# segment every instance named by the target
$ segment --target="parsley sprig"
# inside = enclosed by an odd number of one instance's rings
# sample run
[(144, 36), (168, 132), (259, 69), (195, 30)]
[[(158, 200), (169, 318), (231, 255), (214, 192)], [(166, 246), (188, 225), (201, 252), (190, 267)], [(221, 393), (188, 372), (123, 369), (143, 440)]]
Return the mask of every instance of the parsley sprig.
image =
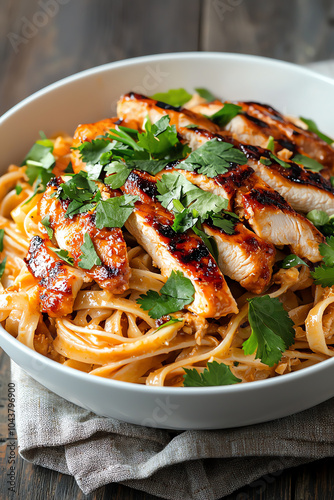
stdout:
[(195, 368), (191, 369), (183, 368), (185, 372), (184, 379), (184, 387), (198, 387), (215, 386), (230, 385), (235, 384), (241, 382), (241, 379), (237, 378), (231, 371), (230, 367), (223, 363), (219, 363), (215, 361), (207, 363), (207, 366), (201, 374)]
[(255, 357), (261, 359), (261, 361), (269, 366), (273, 366), (279, 362), (284, 351), (294, 343), (294, 333), (293, 322), (289, 317), (278, 298), (270, 298), (268, 294), (264, 296), (248, 299), (249, 305), (248, 317), (251, 328), (251, 335), (243, 344), (243, 350), (246, 356), (256, 352)]
[(323, 257), (324, 263), (316, 268), (311, 274), (314, 279), (316, 284), (325, 287), (330, 287), (334, 285), (334, 236), (330, 236), (326, 238), (326, 243), (319, 244), (319, 249), (320, 253)]
[[(47, 184), (52, 177), (54, 176), (52, 172), (56, 160), (52, 153), (53, 153), (53, 142), (47, 138), (43, 132), (40, 132), (41, 138), (32, 147), (23, 161), (21, 166), (26, 166), (25, 172), (28, 178), (29, 185), (34, 185), (34, 191), (33, 196), (38, 193), (44, 192)], [(26, 201), (30, 201), (30, 199)]]
[(148, 311), (149, 316), (154, 319), (158, 319), (164, 316), (178, 311), (193, 302), (195, 290), (190, 279), (186, 278), (181, 271), (172, 271), (172, 272), (168, 279), (161, 289), (159, 293), (150, 289), (146, 294), (141, 294), (137, 302), (143, 310)]
[(226, 126), (231, 120), (239, 114), (240, 114), (242, 110), (241, 106), (230, 103), (225, 103), (223, 107), (211, 116), (205, 116), (222, 128)]

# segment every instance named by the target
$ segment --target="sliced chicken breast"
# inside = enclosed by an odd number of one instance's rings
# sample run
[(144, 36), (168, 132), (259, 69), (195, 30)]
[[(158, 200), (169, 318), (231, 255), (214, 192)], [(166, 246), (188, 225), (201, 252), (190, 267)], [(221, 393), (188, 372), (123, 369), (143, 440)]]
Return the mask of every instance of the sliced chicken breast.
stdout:
[(59, 200), (55, 195), (59, 186), (63, 181), (59, 178), (54, 178), (49, 183), (45, 192), (38, 205), (38, 213), (41, 220), (48, 216), (50, 226), (54, 232), (54, 237), (60, 249), (68, 251), (73, 258), (76, 266), (78, 266), (82, 254), (81, 247), (84, 242), (84, 235), (88, 233), (94, 245), (95, 250), (101, 261), (101, 265), (95, 265), (91, 270), (87, 270), (87, 274), (93, 279), (102, 287), (116, 294), (122, 293), (129, 288), (130, 270), (127, 252), (127, 247), (121, 229), (117, 228), (108, 228), (98, 229), (95, 224), (95, 216), (90, 212), (75, 215), (70, 218), (66, 218), (65, 214), (70, 201)]
[[(244, 226), (241, 222), (236, 222), (234, 230), (234, 234), (227, 234), (223, 230), (213, 226), (208, 223), (203, 224), (204, 231), (215, 239), (219, 252), (219, 265), (223, 274), (240, 283), (244, 288), (255, 293), (262, 293), (269, 285), (272, 273), (272, 268), (275, 258), (275, 250), (273, 246), (264, 241), (251, 231)], [(157, 203), (157, 197), (156, 178), (144, 172), (136, 171), (132, 171), (124, 187), (125, 192), (138, 195), (144, 204)], [(189, 174), (190, 172), (183, 171), (181, 172)]]
[[(129, 232), (135, 237), (138, 242), (149, 254), (164, 276), (169, 276), (172, 270), (179, 270), (192, 282), (195, 289), (194, 301), (187, 308), (191, 311), (205, 317), (218, 318), (238, 311), (236, 303), (216, 262), (201, 239), (191, 231), (180, 234), (176, 233), (172, 228), (174, 220), (174, 215), (165, 209), (152, 195), (152, 191), (155, 187), (155, 179), (147, 173), (133, 171), (123, 187), (125, 193), (139, 196), (141, 201), (136, 202), (134, 211), (125, 224)], [(144, 184), (152, 183), (149, 189), (144, 189)]]
[(53, 252), (47, 242), (38, 236), (34, 236), (31, 241), (28, 253), (24, 260), (30, 273), (38, 280), (38, 285), (41, 308), (41, 312), (46, 313), (52, 317), (58, 317), (70, 314), (73, 310), (73, 305), (77, 294), (83, 284), (85, 276), (84, 272), (68, 265)]

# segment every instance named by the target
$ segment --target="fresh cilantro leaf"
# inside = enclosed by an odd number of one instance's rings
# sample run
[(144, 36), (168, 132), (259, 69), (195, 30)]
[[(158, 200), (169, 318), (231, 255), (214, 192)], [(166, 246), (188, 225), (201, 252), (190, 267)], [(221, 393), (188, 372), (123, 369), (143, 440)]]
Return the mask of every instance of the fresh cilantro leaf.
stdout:
[(199, 216), (203, 219), (207, 218), (207, 214), (211, 212), (216, 213), (227, 208), (228, 200), (226, 199), (203, 190), (194, 185), (185, 178), (182, 174), (176, 173), (172, 173), (168, 174), (164, 174), (161, 179), (157, 183), (157, 188), (159, 193), (158, 198), (164, 207), (168, 209), (173, 209), (173, 200), (176, 199), (180, 201), (184, 207), (194, 209), (198, 212)]
[(230, 121), (242, 111), (242, 107), (241, 106), (230, 103), (226, 103), (221, 109), (212, 115), (206, 117), (208, 118), (222, 128), (226, 126)]
[(316, 268), (315, 269), (311, 274), (314, 280), (316, 285), (321, 285), (323, 288), (328, 287), (332, 287), (334, 284), (334, 267), (332, 267), (327, 265), (323, 265)]
[(112, 154), (113, 143), (109, 140), (105, 138), (98, 138), (91, 141), (92, 142), (86, 141), (81, 144), (76, 148), (72, 148), (79, 150), (81, 159), (86, 163), (92, 165), (100, 163), (101, 157), (104, 153), (110, 153), (110, 157)]
[(319, 172), (325, 167), (312, 158), (309, 157), (301, 154), (296, 154), (292, 159), (293, 162), (303, 165), (305, 168), (314, 172)]
[(316, 124), (313, 120), (304, 118), (303, 117), (299, 117), (307, 126), (309, 131), (313, 132), (316, 134), (323, 140), (327, 143), (331, 145), (333, 141), (334, 140), (329, 137), (321, 132), (318, 128)]
[(70, 256), (67, 250), (65, 250), (53, 247), (50, 247), (51, 250), (62, 260), (66, 263), (72, 266), (74, 265), (74, 259), (71, 257)]
[(167, 154), (169, 154), (171, 149), (179, 142), (175, 125), (169, 126), (170, 117), (166, 114), (155, 123), (153, 125), (149, 119), (146, 120), (144, 125), (145, 131), (138, 135), (138, 145), (150, 153), (151, 157), (159, 159), (163, 158)]
[(273, 366), (280, 361), (282, 354), (294, 341), (294, 324), (278, 298), (270, 298), (269, 295), (248, 299), (249, 305), (249, 310), (248, 317), (252, 332), (250, 337), (243, 344), (243, 350), (246, 356), (252, 354), (256, 351), (255, 357), (261, 359), (261, 361), (269, 366)]
[(201, 374), (195, 369), (191, 369), (183, 368), (186, 373), (184, 376), (184, 387), (195, 387), (218, 386), (235, 384), (241, 382), (241, 379), (237, 378), (231, 371), (230, 367), (224, 364), (215, 361), (207, 363), (207, 366)]
[(22, 187), (20, 184), (17, 184), (15, 187), (16, 195), (19, 195), (22, 191), (23, 188)]
[[(272, 153), (269, 153), (270, 156), (272, 160), (273, 160), (283, 167), (286, 168), (290, 168), (291, 166), (290, 164), (282, 160)], [(266, 164), (265, 162), (264, 164)]]
[(0, 252), (4, 251), (3, 250), (3, 241), (5, 232), (4, 229), (0, 229)]
[(192, 152), (189, 156), (178, 165), (178, 169), (191, 170), (195, 170), (199, 173), (211, 178), (227, 172), (231, 165), (231, 163), (236, 163), (242, 165), (247, 163), (246, 155), (237, 149), (231, 144), (214, 139), (207, 142), (196, 150)]
[(5, 257), (3, 261), (0, 264), (0, 279), (1, 279), (4, 273), (6, 265), (7, 259), (7, 257)]
[(165, 160), (151, 160), (147, 159), (149, 160), (131, 160), (126, 163), (127, 167), (134, 169), (141, 170), (149, 173), (154, 176), (158, 173), (163, 170), (170, 161), (169, 159)]
[(95, 265), (101, 265), (101, 261), (97, 254), (95, 250), (94, 245), (89, 234), (85, 232), (84, 237), (84, 242), (80, 248), (82, 252), (78, 266), (81, 268), (90, 270)]
[(259, 161), (261, 161), (259, 162), (265, 165), (268, 166), (272, 164), (271, 160), (267, 158), (261, 157)]
[(200, 237), (210, 253), (215, 260), (218, 265), (218, 262), (219, 256), (217, 244), (215, 240), (212, 236), (208, 236), (203, 230), (201, 225), (200, 222), (197, 222), (196, 226), (193, 227), (193, 232)]
[(194, 129), (198, 128), (198, 125), (194, 124), (189, 124), (184, 127), (190, 129)]
[(169, 326), (176, 323), (182, 322), (182, 319), (174, 318), (172, 318), (169, 320), (165, 323), (164, 323), (157, 328), (156, 331), (158, 331), (163, 328), (167, 326)]
[(211, 102), (215, 100), (216, 98), (208, 89), (204, 88), (195, 88), (195, 91), (204, 99), (208, 102)]
[(53, 149), (53, 142), (47, 139), (43, 139), (36, 142), (32, 147), (26, 156), (21, 166), (27, 165), (25, 172), (27, 176), (29, 184), (31, 185), (35, 184), (34, 192), (33, 195), (26, 203), (37, 193), (44, 192), (49, 181), (53, 176), (52, 170), (55, 164), (55, 159), (52, 153)]
[(211, 216), (212, 223), (217, 227), (221, 229), (227, 234), (231, 235), (235, 233), (235, 229), (234, 228), (237, 221), (239, 221), (239, 217), (238, 216), (231, 212), (223, 211), (222, 214), (216, 214)]
[(319, 244), (319, 249), (320, 253), (323, 257), (324, 263), (329, 266), (334, 267), (334, 236), (331, 236), (326, 238), (326, 243), (323, 243)]
[(285, 259), (281, 262), (281, 266), (283, 269), (287, 269), (300, 265), (305, 265), (307, 266), (306, 262), (294, 254), (291, 254), (284, 258)]
[(113, 189), (117, 189), (124, 185), (133, 168), (133, 167), (126, 164), (120, 161), (114, 161), (106, 168), (106, 172), (109, 176), (105, 178), (105, 184), (109, 185)]
[(168, 104), (177, 107), (182, 106), (192, 98), (192, 95), (187, 92), (183, 87), (178, 89), (171, 89), (164, 93), (157, 93), (151, 96), (151, 98)]
[(66, 218), (72, 217), (76, 214), (87, 212), (95, 207), (95, 204), (101, 199), (101, 194), (96, 183), (88, 178), (87, 172), (81, 171), (77, 174), (73, 174), (68, 181), (61, 184), (58, 189), (57, 194), (58, 197), (63, 200), (71, 200), (67, 208), (65, 215)]
[(274, 142), (274, 138), (273, 136), (269, 136), (268, 142), (266, 148), (268, 150), (270, 150), (273, 154), (274, 152), (275, 145)]
[(325, 212), (321, 210), (313, 210), (309, 212), (308, 212), (306, 216), (316, 227), (321, 226), (322, 226), (328, 223), (330, 219), (329, 215)]
[(47, 232), (47, 234), (50, 240), (53, 238), (53, 230), (50, 225), (50, 217), (49, 215), (45, 217), (41, 220), (41, 222), (44, 226)]
[(321, 210), (313, 210), (306, 215), (306, 216), (323, 234), (327, 236), (332, 235), (334, 234), (334, 215), (330, 216), (325, 212)]
[[(175, 215), (174, 224), (173, 222), (172, 228), (175, 232), (179, 233), (183, 233), (194, 226), (199, 219), (198, 214), (196, 210), (192, 210), (187, 208), (183, 208), (183, 210)], [(179, 201), (177, 200), (172, 200), (175, 201)]]
[(334, 176), (331, 176), (330, 179), (331, 185), (333, 189), (334, 187)]
[(105, 227), (113, 228), (116, 227), (121, 228), (125, 223), (128, 218), (131, 214), (133, 210), (135, 202), (138, 200), (138, 196), (126, 195), (118, 196), (114, 197), (107, 200), (102, 200), (97, 204), (96, 211), (96, 218), (95, 223), (97, 228), (101, 229)]
[(191, 281), (183, 275), (183, 273), (179, 271), (172, 271), (172, 272), (168, 279), (161, 289), (159, 293), (150, 289), (146, 294), (141, 295), (137, 302), (143, 310), (148, 311), (149, 316), (154, 319), (157, 319), (161, 317), (180, 310), (192, 302), (193, 302), (195, 290)]

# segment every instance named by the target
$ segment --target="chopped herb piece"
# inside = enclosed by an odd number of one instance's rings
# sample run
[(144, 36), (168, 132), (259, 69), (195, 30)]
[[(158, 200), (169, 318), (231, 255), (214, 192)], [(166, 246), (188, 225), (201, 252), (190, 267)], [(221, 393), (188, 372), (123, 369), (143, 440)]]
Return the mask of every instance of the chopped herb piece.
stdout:
[(65, 216), (67, 218), (72, 217), (77, 214), (87, 212), (95, 207), (95, 203), (101, 198), (101, 194), (96, 183), (88, 178), (88, 174), (81, 170), (78, 174), (74, 174), (68, 181), (61, 184), (58, 189), (57, 194), (58, 197), (63, 200), (71, 200), (66, 211)]
[(271, 151), (273, 154), (274, 152), (275, 145), (274, 142), (274, 137), (272, 136), (270, 136), (268, 140), (268, 142), (266, 148), (267, 149)]
[(50, 225), (50, 217), (49, 215), (47, 216), (41, 220), (41, 222), (44, 226), (47, 232), (47, 234), (50, 240), (53, 238), (53, 230)]
[(4, 251), (3, 250), (3, 241), (5, 232), (4, 229), (0, 229), (0, 252)]
[(219, 196), (203, 190), (194, 185), (185, 178), (182, 174), (176, 173), (172, 173), (168, 174), (164, 174), (161, 179), (157, 183), (157, 188), (159, 193), (158, 198), (164, 207), (168, 209), (173, 209), (173, 200), (177, 199), (187, 208), (195, 209), (201, 218), (205, 219), (209, 213), (217, 213), (227, 208), (228, 200)]
[(25, 158), (21, 166), (27, 165), (25, 172), (27, 176), (30, 185), (36, 184), (35, 185), (33, 197), (36, 193), (44, 192), (49, 181), (53, 176), (52, 170), (55, 164), (55, 159), (52, 153), (53, 149), (53, 142), (47, 139), (43, 139), (36, 142), (32, 147)]
[(74, 259), (71, 257), (70, 256), (67, 250), (65, 250), (53, 247), (50, 247), (51, 250), (62, 260), (66, 263), (72, 266), (74, 265)]
[(329, 266), (325, 265), (323, 265), (316, 268), (315, 269), (311, 274), (315, 281), (316, 286), (317, 285), (321, 285), (323, 288), (328, 287), (332, 287), (334, 284), (334, 267)]
[(324, 263), (329, 266), (334, 267), (334, 236), (331, 236), (326, 238), (326, 243), (323, 243), (319, 244), (319, 249), (320, 253), (324, 258)]
[(330, 179), (331, 185), (334, 189), (334, 176), (331, 176)]
[(276, 161), (278, 164), (285, 168), (291, 168), (291, 165), (288, 163), (282, 160), (272, 153), (269, 153), (272, 160)]
[(7, 259), (7, 257), (5, 257), (3, 261), (0, 264), (0, 279), (1, 279), (4, 273), (6, 265)]
[(85, 232), (84, 237), (84, 242), (80, 248), (82, 252), (78, 266), (81, 268), (90, 270), (95, 265), (101, 265), (101, 261), (97, 254), (95, 250), (94, 245), (89, 234)]
[(20, 184), (17, 184), (15, 187), (16, 195), (19, 195), (22, 191), (23, 188), (22, 187)]
[(284, 258), (285, 259), (281, 262), (281, 266), (283, 269), (287, 269), (298, 266), (299, 265), (305, 265), (307, 266), (306, 262), (294, 254), (291, 254)]
[(242, 107), (231, 103), (226, 103), (221, 109), (212, 115), (206, 117), (208, 118), (222, 128), (226, 126), (230, 121), (242, 111)]
[(312, 158), (309, 157), (301, 154), (296, 154), (292, 159), (293, 162), (303, 165), (305, 168), (314, 172), (319, 172), (325, 167)]
[(97, 204), (96, 211), (96, 218), (95, 223), (97, 228), (101, 229), (105, 227), (113, 228), (116, 227), (121, 228), (125, 223), (128, 218), (131, 214), (133, 210), (135, 202), (138, 200), (138, 196), (126, 195), (119, 196), (106, 200), (102, 200)]
[(237, 378), (231, 371), (230, 367), (223, 363), (219, 363), (215, 361), (207, 363), (207, 366), (201, 374), (195, 368), (191, 369), (183, 368), (186, 373), (184, 376), (184, 387), (195, 387), (218, 386), (235, 384), (241, 382), (241, 379)]
[(106, 172), (109, 176), (105, 178), (105, 184), (110, 186), (113, 189), (117, 189), (124, 185), (133, 168), (133, 167), (126, 164), (120, 161), (114, 161), (106, 168)]
[(234, 228), (237, 221), (239, 221), (239, 217), (235, 214), (231, 212), (225, 211), (223, 211), (222, 214), (215, 214), (211, 216), (212, 224), (213, 222), (214, 226), (218, 227), (223, 230), (226, 234), (234, 234), (235, 232)]
[(192, 98), (192, 95), (187, 92), (183, 87), (178, 89), (171, 89), (164, 93), (157, 93), (151, 96), (151, 98), (168, 104), (177, 107), (182, 106)]
[(143, 310), (148, 311), (149, 316), (154, 319), (157, 319), (161, 317), (180, 310), (192, 302), (193, 302), (195, 290), (191, 281), (183, 275), (183, 273), (179, 271), (172, 271), (172, 272), (168, 279), (161, 289), (159, 293), (150, 289), (146, 294), (141, 295), (137, 302)]
[[(178, 233), (183, 233), (189, 229), (191, 229), (197, 222), (199, 220), (198, 213), (196, 210), (192, 210), (184, 207), (183, 211), (179, 212), (175, 216), (174, 222), (172, 226), (173, 230)], [(173, 204), (175, 201), (179, 201), (177, 200), (173, 200)]]
[(181, 319), (175, 318), (171, 318), (171, 319), (159, 326), (156, 330), (157, 331), (158, 331), (163, 328), (167, 326), (169, 326), (173, 324), (178, 323), (184, 321)]
[[(72, 148), (79, 150), (81, 159), (87, 164), (94, 165), (101, 162), (101, 158), (103, 154), (107, 153), (112, 155), (113, 143), (109, 140), (105, 138), (98, 138), (91, 141), (92, 142), (86, 141), (81, 144), (81, 145), (76, 148)], [(104, 158), (107, 164), (108, 163), (106, 155)]]
[(231, 144), (214, 139), (207, 142), (196, 150), (192, 152), (189, 156), (178, 165), (178, 169), (191, 170), (195, 170), (199, 173), (211, 178), (227, 172), (231, 165), (231, 163), (234, 163), (242, 165), (247, 163), (246, 155), (237, 149)]
[(323, 140), (327, 143), (331, 145), (333, 141), (334, 140), (329, 137), (321, 132), (318, 128), (316, 124), (313, 120), (304, 118), (303, 117), (299, 117), (307, 126), (310, 131), (315, 133), (316, 134)]
[(184, 127), (190, 129), (194, 129), (198, 128), (198, 125), (194, 124), (189, 124)]
[(215, 100), (216, 98), (208, 89), (204, 88), (195, 88), (195, 90), (199, 95), (201, 97), (207, 101), (207, 102), (211, 102)]
[(271, 160), (267, 158), (261, 157), (259, 161), (261, 161), (259, 162), (265, 165), (268, 166), (272, 164)]
[(243, 350), (246, 355), (251, 355), (256, 351), (255, 357), (260, 359), (265, 364), (272, 366), (276, 364), (280, 361), (282, 354), (294, 341), (294, 324), (278, 298), (270, 298), (268, 294), (260, 297), (256, 297), (252, 299), (248, 299), (249, 305), (249, 310), (248, 317), (252, 332), (250, 337), (243, 343)]

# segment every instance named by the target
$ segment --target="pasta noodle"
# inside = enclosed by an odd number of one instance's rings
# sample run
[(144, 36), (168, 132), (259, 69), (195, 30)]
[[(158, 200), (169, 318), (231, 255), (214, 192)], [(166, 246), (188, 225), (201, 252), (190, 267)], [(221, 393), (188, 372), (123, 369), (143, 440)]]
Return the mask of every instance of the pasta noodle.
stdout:
[[(39, 234), (37, 204), (43, 194), (38, 194), (28, 201), (33, 194), (33, 189), (27, 181), (24, 168), (11, 165), (7, 173), (0, 177), (0, 227), (5, 232), (2, 258), (8, 257), (0, 292), (0, 320), (5, 329), (22, 343), (59, 363), (96, 376), (136, 383), (159, 386), (183, 386), (184, 368), (195, 368), (201, 374), (209, 362), (217, 361), (230, 367), (233, 374), (244, 382), (260, 380), (293, 372), (315, 364), (334, 356), (333, 324), (334, 320), (334, 288), (325, 288), (315, 285), (307, 267), (282, 269), (274, 274), (271, 287), (268, 292), (271, 298), (279, 297), (294, 323), (296, 335), (294, 344), (285, 352), (277, 365), (270, 367), (255, 358), (255, 354), (246, 355), (242, 348), (243, 342), (250, 336), (251, 330), (247, 320), (248, 308), (247, 298), (255, 297), (251, 293), (239, 291), (237, 301), (240, 312), (218, 320), (206, 319), (189, 312), (180, 312), (175, 315), (182, 321), (158, 329), (155, 321), (135, 302), (140, 294), (152, 290), (158, 292), (166, 281), (155, 266), (151, 258), (134, 239), (125, 233), (128, 244), (128, 257), (131, 270), (130, 289), (118, 296), (100, 288), (96, 283), (85, 283), (76, 298), (72, 314), (63, 317), (53, 318), (41, 313), (36, 281), (28, 271), (23, 259), (27, 253), (31, 237)], [(53, 140), (54, 148), (53, 153), (57, 160), (55, 171), (60, 170), (68, 163), (72, 138), (65, 136), (60, 136)], [(14, 188), (19, 183), (22, 189), (18, 194)]]

